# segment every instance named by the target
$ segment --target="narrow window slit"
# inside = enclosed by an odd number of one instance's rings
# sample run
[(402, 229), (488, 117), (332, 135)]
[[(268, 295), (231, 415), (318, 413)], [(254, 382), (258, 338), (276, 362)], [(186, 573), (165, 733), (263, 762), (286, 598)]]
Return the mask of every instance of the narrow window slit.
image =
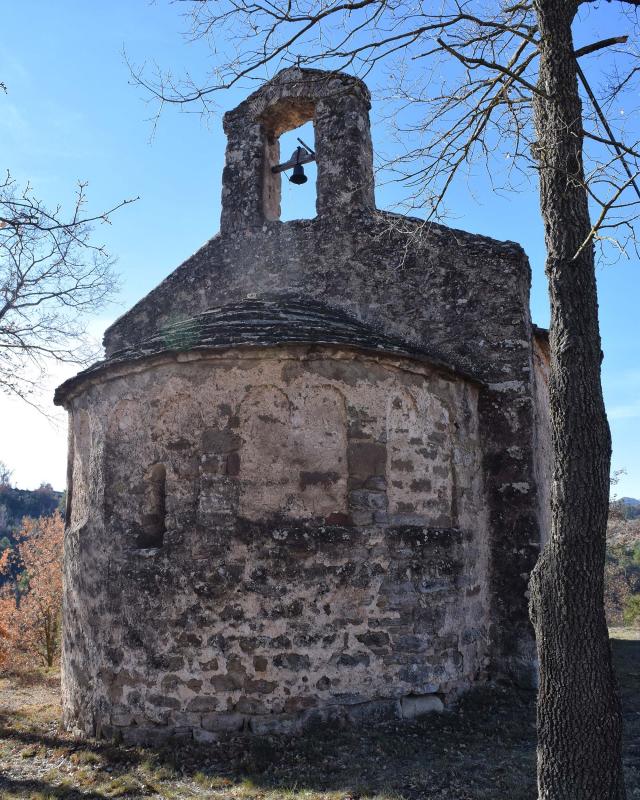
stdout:
[(158, 463), (151, 466), (145, 475), (144, 481), (145, 485), (145, 496), (144, 513), (142, 521), (142, 530), (138, 537), (138, 548), (159, 548), (163, 546), (166, 529), (166, 469), (163, 463)]

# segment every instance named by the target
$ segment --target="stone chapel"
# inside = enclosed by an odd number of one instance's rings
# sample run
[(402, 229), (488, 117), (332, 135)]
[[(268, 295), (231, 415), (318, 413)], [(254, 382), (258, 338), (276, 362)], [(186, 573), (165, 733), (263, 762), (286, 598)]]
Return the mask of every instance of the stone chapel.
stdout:
[[(283, 71), (223, 117), (227, 143), (220, 232), (105, 331), (106, 358), (58, 387), (54, 401), (69, 411), (68, 501), (64, 577), (63, 701), (65, 724), (78, 733), (151, 743), (175, 736), (206, 742), (232, 731), (299, 731), (311, 723), (410, 717), (442, 708), (473, 684), (498, 676), (529, 683), (535, 676), (535, 649), (527, 612), (527, 578), (547, 533), (549, 497), (548, 340), (529, 318), (530, 267), (520, 246), (375, 209), (368, 90), (361, 80), (345, 74), (293, 68)], [(312, 119), (317, 167), (317, 217), (280, 222), (279, 136)]]

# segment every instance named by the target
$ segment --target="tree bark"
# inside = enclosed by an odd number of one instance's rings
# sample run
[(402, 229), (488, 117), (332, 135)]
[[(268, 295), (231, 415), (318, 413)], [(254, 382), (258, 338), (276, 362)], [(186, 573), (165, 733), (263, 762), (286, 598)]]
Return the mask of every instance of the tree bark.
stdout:
[(582, 158), (582, 113), (571, 27), (577, 8), (576, 0), (535, 0), (540, 42), (539, 91), (534, 100), (540, 179), (540, 200), (547, 250), (546, 270), (551, 300), (551, 361), (550, 400), (553, 449), (552, 526), (550, 538), (531, 577), (531, 616), (536, 634), (540, 673), (538, 704), (538, 800), (623, 800), (625, 794), (621, 760), (622, 726), (604, 611), (603, 586), (611, 445), (600, 380), (601, 349), (593, 245), (585, 246), (576, 257), (591, 228)]

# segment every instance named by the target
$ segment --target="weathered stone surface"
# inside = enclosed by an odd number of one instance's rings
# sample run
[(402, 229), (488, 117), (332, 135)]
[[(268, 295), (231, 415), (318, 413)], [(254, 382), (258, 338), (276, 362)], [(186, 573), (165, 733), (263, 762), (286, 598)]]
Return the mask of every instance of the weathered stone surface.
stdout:
[(198, 696), (200, 697), (195, 697), (188, 702), (186, 709), (189, 712), (210, 712), (215, 710), (219, 706), (219, 702), (216, 697), (208, 696)]
[[(120, 729), (136, 741), (237, 731), (300, 730), (305, 724), (415, 714), (489, 673), (530, 675), (533, 665), (532, 637), (527, 617), (526, 580), (545, 530), (548, 437), (543, 336), (533, 339), (528, 307), (529, 267), (520, 247), (374, 210), (367, 87), (352, 77), (292, 69), (277, 76), (224, 119), (229, 141), (224, 177), (222, 231), (105, 333), (107, 359), (60, 387), (56, 396), (70, 411), (69, 510), (65, 549), (65, 619), (63, 657), (63, 700), (66, 725), (89, 733)], [(279, 223), (279, 179), (271, 172), (281, 132), (314, 118), (318, 167), (318, 216), (313, 220)]]
[(220, 740), (220, 734), (208, 731), (205, 729), (197, 728), (197, 727), (193, 729), (193, 737), (196, 742), (203, 744), (207, 744), (214, 743)]
[(393, 719), (401, 718), (400, 701), (392, 699), (391, 700), (375, 701), (370, 701), (349, 706), (346, 716), (348, 720), (355, 723), (387, 721)]
[(253, 733), (260, 735), (283, 734), (289, 734), (298, 731), (302, 726), (302, 720), (297, 714), (280, 714), (274, 716), (252, 717), (249, 722), (249, 730)]
[(234, 713), (219, 713), (217, 714), (204, 714), (202, 717), (202, 728), (208, 731), (219, 732), (240, 731), (243, 727), (245, 719), (242, 715)]
[[(67, 566), (66, 682), (98, 709), (117, 700), (121, 710), (136, 714), (138, 698), (154, 708), (182, 713), (255, 715), (306, 712), (311, 706), (351, 692), (362, 702), (382, 700), (391, 687), (397, 697), (446, 678), (467, 686), (486, 657), (488, 615), (478, 417), (474, 410), (479, 391), (471, 384), (443, 379), (437, 367), (338, 350), (297, 348), (211, 356), (185, 362), (167, 361), (144, 370), (134, 365), (74, 398), (74, 418), (90, 420), (91, 442), (84, 451), (78, 438), (74, 452), (79, 464), (89, 463), (89, 481), (104, 498), (104, 504), (73, 499), (67, 546), (76, 549)], [(428, 408), (434, 393), (452, 412), (446, 439), (436, 445), (443, 463), (450, 463), (449, 453), (462, 446), (472, 456), (456, 476), (470, 488), (457, 498), (457, 514), (468, 519), (464, 529), (432, 527), (429, 523), (451, 515), (449, 506), (422, 509), (421, 524), (354, 524), (330, 485), (316, 484), (309, 498), (296, 480), (296, 496), (273, 515), (270, 477), (265, 469), (261, 515), (254, 499), (251, 519), (241, 515), (244, 453), (257, 446), (253, 430), (234, 409), (243, 404), (247, 388), (262, 384), (274, 387), (256, 409), (256, 417), (273, 417), (270, 398), (286, 397), (291, 424), (315, 442), (329, 416), (307, 412), (307, 398), (322, 394), (344, 398), (344, 470), (349, 480), (347, 457), (351, 408), (364, 411), (373, 437), (383, 441), (387, 429), (388, 399), (399, 387), (409, 387), (419, 408)], [(191, 471), (192, 456), (201, 446), (204, 431), (221, 430), (231, 421), (238, 437), (241, 469), (236, 479), (222, 476), (216, 490), (227, 510), (213, 521), (203, 513), (202, 494), (212, 492), (209, 472)], [(144, 464), (163, 463), (166, 469), (164, 544), (149, 556), (139, 551), (137, 533), (144, 512)], [(304, 453), (316, 451), (296, 447), (282, 454), (283, 466), (292, 459), (291, 469), (307, 472)], [(313, 516), (330, 496), (341, 525)], [(166, 447), (179, 428), (190, 446), (178, 449)], [(340, 379), (327, 379), (326, 361), (338, 363)], [(468, 597), (460, 588), (470, 581), (484, 589)], [(144, 394), (149, 402), (146, 408), (126, 399)], [(367, 363), (369, 380), (352, 380)], [(111, 652), (118, 658), (117, 672), (107, 669)], [(443, 642), (432, 668), (433, 644)], [(291, 361), (305, 366), (293, 372), (287, 369)], [(463, 638), (468, 628), (485, 633)], [(416, 434), (428, 441), (430, 427)], [(251, 472), (252, 486), (261, 477)], [(92, 461), (92, 448), (102, 455)], [(87, 519), (79, 529), (74, 520)]]

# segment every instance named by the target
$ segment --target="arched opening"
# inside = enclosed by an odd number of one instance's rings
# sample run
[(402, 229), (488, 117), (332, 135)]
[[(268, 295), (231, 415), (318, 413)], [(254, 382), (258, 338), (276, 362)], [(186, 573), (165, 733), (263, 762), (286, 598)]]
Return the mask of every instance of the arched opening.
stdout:
[(291, 468), (291, 404), (287, 395), (277, 386), (266, 385), (252, 387), (242, 402), (240, 414), (242, 445), (240, 455), (240, 515), (250, 519), (261, 519), (270, 515), (286, 516), (291, 498), (295, 496), (297, 490), (295, 476)]
[[(270, 221), (315, 218), (317, 211), (317, 166), (315, 160), (309, 160), (309, 152), (315, 153), (314, 103), (299, 98), (295, 100), (282, 101), (271, 107), (262, 117), (265, 133), (265, 166), (263, 186), (263, 210), (265, 218)], [(294, 162), (298, 152), (306, 182), (302, 183), (291, 182), (293, 167), (282, 169), (283, 165)]]
[[(317, 165), (315, 161), (306, 162), (302, 167), (307, 181), (301, 185), (291, 182), (292, 170), (281, 174), (281, 185), (280, 218), (282, 222), (297, 219), (312, 219), (316, 216), (317, 186)], [(284, 159), (291, 157), (300, 146), (299, 138), (309, 148), (315, 152), (315, 135), (313, 122), (309, 121), (300, 127), (286, 133), (280, 138), (280, 149)]]
[(453, 478), (449, 411), (436, 396), (423, 394), (419, 403), (409, 392), (402, 390), (390, 399), (387, 414), (387, 475), (389, 512), (394, 515), (423, 518), (431, 525), (451, 526), (452, 520)]
[(144, 477), (145, 488), (144, 507), (144, 512), (142, 520), (142, 530), (138, 536), (138, 548), (157, 548), (162, 547), (166, 528), (166, 469), (163, 463), (157, 463), (150, 467)]
[(293, 519), (311, 519), (346, 513), (347, 476), (346, 435), (346, 400), (338, 390), (330, 386), (320, 386), (301, 393), (293, 390), (288, 395), (278, 387), (265, 385), (251, 388), (242, 403), (240, 413), (242, 445), (240, 455), (240, 516), (260, 521), (271, 517)]

